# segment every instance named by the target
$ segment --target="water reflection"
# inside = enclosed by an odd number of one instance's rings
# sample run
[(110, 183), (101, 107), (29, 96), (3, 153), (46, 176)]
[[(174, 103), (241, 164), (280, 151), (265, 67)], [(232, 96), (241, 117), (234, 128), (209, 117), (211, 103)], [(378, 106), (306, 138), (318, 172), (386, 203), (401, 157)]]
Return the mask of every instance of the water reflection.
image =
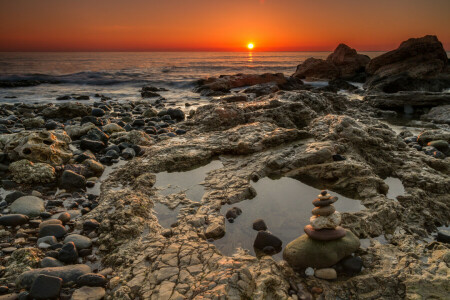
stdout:
[[(277, 180), (273, 180), (268, 178), (264, 178), (257, 182), (252, 184), (257, 192), (257, 196), (251, 200), (245, 200), (239, 203), (232, 205), (226, 205), (222, 207), (221, 212), (224, 216), (228, 209), (234, 206), (238, 207), (242, 209), (242, 214), (231, 223), (226, 223), (226, 233), (223, 238), (215, 241), (214, 243), (224, 255), (232, 255), (238, 247), (250, 250), (251, 254), (255, 255), (253, 248), (253, 243), (257, 233), (252, 227), (252, 222), (257, 219), (262, 218), (268, 227), (268, 230), (283, 241), (283, 247), (291, 241), (304, 233), (303, 228), (308, 225), (313, 207), (312, 202), (320, 192), (320, 190), (307, 185), (297, 180), (286, 177)], [(338, 196), (339, 200), (334, 204), (337, 210), (341, 212), (354, 212), (359, 211), (365, 208), (359, 201), (348, 198), (331, 191), (332, 195)], [(283, 253), (279, 253), (273, 257), (277, 259), (281, 259)]]
[(253, 54), (254, 53), (250, 52), (248, 54), (248, 60), (246, 60), (250, 63), (253, 63)]
[(201, 184), (204, 180), (208, 172), (223, 167), (223, 164), (218, 160), (212, 160), (209, 164), (189, 171), (181, 172), (162, 172), (157, 174), (155, 186), (160, 189), (161, 194), (166, 195), (182, 192), (185, 192), (188, 199), (195, 201), (200, 201), (202, 198), (205, 191), (204, 187)]
[(390, 199), (396, 199), (397, 196), (400, 196), (405, 194), (405, 190), (403, 185), (400, 179), (392, 177), (387, 177), (384, 181), (389, 187), (388, 193), (387, 193), (386, 197)]

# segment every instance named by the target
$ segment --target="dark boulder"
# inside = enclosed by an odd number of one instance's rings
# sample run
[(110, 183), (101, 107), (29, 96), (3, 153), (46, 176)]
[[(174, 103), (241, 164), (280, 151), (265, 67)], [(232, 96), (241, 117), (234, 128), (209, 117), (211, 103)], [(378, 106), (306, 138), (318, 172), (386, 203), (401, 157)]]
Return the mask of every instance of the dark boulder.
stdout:
[(58, 277), (41, 274), (34, 281), (31, 287), (29, 295), (32, 299), (40, 300), (53, 299), (59, 299), (59, 295), (61, 290), (62, 284), (62, 279)]
[(280, 252), (282, 249), (282, 241), (277, 237), (270, 233), (266, 231), (259, 231), (254, 242), (253, 247), (258, 250), (264, 251), (265, 248), (268, 249), (265, 247), (272, 247), (275, 249), (276, 253)]

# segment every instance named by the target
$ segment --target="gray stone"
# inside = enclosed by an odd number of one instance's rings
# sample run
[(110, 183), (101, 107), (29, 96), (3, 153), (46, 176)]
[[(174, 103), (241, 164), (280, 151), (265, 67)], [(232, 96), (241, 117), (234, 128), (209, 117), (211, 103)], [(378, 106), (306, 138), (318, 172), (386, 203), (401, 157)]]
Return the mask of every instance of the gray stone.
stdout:
[(57, 267), (61, 267), (64, 266), (64, 263), (52, 257), (44, 257), (40, 262), (40, 267), (43, 268)]
[(98, 300), (102, 299), (105, 295), (105, 289), (101, 287), (89, 287), (85, 286), (81, 288), (76, 290), (75, 290), (73, 294), (71, 299), (74, 300)]
[(21, 214), (26, 215), (30, 217), (35, 217), (39, 216), (41, 212), (45, 211), (44, 205), (44, 201), (41, 199), (37, 197), (31, 196), (25, 196), (19, 198), (12, 203), (10, 208), (12, 213)]
[(78, 250), (83, 249), (89, 248), (92, 246), (92, 242), (90, 238), (77, 234), (70, 234), (72, 235), (68, 235), (64, 240), (65, 245), (66, 243), (73, 242)]

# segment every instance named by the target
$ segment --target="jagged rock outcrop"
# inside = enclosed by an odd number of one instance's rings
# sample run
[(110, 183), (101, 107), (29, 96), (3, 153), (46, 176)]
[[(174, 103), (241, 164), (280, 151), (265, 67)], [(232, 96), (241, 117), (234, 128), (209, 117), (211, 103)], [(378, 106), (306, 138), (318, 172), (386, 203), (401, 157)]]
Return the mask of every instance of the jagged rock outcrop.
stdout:
[(406, 41), (402, 42), (399, 48), (379, 56), (371, 60), (366, 69), (369, 76), (371, 76), (365, 85), (371, 90), (392, 93), (400, 91), (411, 91), (418, 90), (438, 92), (450, 87), (450, 74), (448, 71), (448, 58), (442, 44), (436, 36), (428, 35), (420, 38), (412, 38)]
[(364, 75), (365, 67), (370, 60), (369, 56), (358, 54), (355, 50), (344, 44), (340, 44), (331, 55), (330, 54), (326, 60), (313, 58), (309, 58), (303, 63), (297, 66), (297, 69), (293, 76), (301, 79), (318, 80), (331, 80), (340, 78), (359, 81), (364, 80), (365, 76)]

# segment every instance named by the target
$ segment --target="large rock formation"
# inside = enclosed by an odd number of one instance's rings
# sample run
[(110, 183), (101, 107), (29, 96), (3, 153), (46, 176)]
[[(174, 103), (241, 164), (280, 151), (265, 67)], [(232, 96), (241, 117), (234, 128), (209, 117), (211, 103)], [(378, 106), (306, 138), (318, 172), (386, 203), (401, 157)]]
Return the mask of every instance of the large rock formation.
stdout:
[(421, 38), (412, 38), (402, 43), (399, 48), (384, 54), (371, 60), (366, 69), (367, 73), (372, 76), (366, 83), (367, 88), (390, 93), (394, 93), (398, 91), (418, 90), (435, 91), (441, 91), (446, 88), (450, 87), (450, 75), (448, 71), (448, 58), (442, 44), (436, 36), (427, 35)]
[(344, 44), (339, 44), (333, 53), (328, 56), (327, 61), (332, 63), (339, 69), (340, 73), (340, 77), (345, 79), (347, 78), (351, 78), (365, 71), (365, 66), (370, 62), (370, 58), (366, 55), (358, 54), (356, 50)]
[(314, 80), (331, 80), (340, 78), (360, 81), (361, 78), (364, 79), (364, 75), (365, 67), (370, 60), (369, 56), (357, 54), (356, 50), (344, 44), (340, 44), (331, 55), (330, 54), (326, 60), (313, 58), (309, 58), (303, 63), (298, 66), (296, 72), (292, 75), (296, 78)]

